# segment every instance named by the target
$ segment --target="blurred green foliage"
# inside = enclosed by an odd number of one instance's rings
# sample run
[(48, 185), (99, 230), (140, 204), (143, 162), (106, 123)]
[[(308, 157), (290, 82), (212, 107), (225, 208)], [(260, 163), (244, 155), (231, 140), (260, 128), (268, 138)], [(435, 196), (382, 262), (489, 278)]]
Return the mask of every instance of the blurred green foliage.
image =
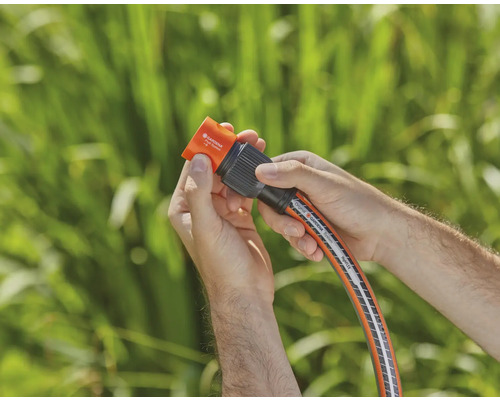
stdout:
[[(195, 270), (165, 216), (170, 196), (183, 163), (180, 152), (205, 116), (233, 122), (237, 130), (254, 127), (267, 141), (269, 156), (296, 149), (309, 149), (392, 194), (461, 226), (466, 232), (493, 248), (500, 249), (500, 9), (495, 6), (321, 6), (273, 5), (243, 6), (0, 6), (0, 395), (206, 395), (218, 392), (217, 363), (210, 355), (210, 333), (203, 319), (205, 305)], [(284, 341), (302, 391), (308, 395), (377, 395), (369, 355), (355, 313), (335, 274), (326, 263), (310, 264), (293, 251), (257, 217), (258, 226), (273, 259), (277, 289), (275, 308)], [(384, 311), (395, 344), (405, 395), (500, 395), (500, 365), (392, 275), (373, 263), (363, 264)]]

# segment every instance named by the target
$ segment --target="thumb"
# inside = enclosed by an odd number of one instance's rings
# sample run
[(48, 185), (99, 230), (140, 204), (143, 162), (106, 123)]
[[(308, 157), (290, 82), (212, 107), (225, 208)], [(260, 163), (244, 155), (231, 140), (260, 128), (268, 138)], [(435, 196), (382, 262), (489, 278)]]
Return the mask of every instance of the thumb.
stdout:
[(258, 180), (265, 184), (281, 188), (289, 188), (294, 187), (304, 192), (309, 194), (317, 192), (324, 184), (324, 179), (323, 172), (310, 167), (296, 160), (288, 160), (283, 162), (269, 163), (262, 164), (257, 167), (255, 173)]
[(209, 157), (203, 154), (196, 154), (191, 160), (185, 186), (185, 193), (191, 216), (193, 233), (203, 231), (210, 232), (220, 224), (220, 219), (214, 208), (212, 198), (213, 174)]

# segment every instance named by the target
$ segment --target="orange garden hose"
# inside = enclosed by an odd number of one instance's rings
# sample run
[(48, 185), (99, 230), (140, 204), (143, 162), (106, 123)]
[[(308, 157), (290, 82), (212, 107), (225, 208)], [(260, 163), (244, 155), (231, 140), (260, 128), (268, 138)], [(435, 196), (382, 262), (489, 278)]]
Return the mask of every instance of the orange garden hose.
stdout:
[(396, 397), (401, 396), (401, 384), (394, 351), (391, 342), (386, 324), (372, 290), (363, 272), (345, 244), (328, 222), (305, 197), (298, 192), (284, 212), (302, 223), (309, 234), (315, 239), (341, 280), (354, 306), (364, 331), (370, 351), (376, 375), (377, 385), (381, 396)]

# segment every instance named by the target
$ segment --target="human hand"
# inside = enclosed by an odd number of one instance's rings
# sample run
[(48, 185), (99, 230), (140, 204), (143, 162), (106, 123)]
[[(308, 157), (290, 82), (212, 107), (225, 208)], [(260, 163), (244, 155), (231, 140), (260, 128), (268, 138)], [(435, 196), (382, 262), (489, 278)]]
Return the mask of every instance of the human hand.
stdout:
[[(272, 164), (263, 164), (257, 167), (256, 176), (262, 182), (268, 185), (283, 188), (295, 187), (304, 192), (314, 205), (331, 223), (358, 259), (379, 261), (383, 250), (379, 245), (389, 228), (391, 213), (401, 207), (399, 203), (372, 186), (364, 182), (331, 163), (312, 153), (305, 151), (296, 151), (275, 157)], [(280, 215), (259, 200), (258, 208), (265, 222), (275, 231), (281, 234), (302, 254), (313, 261), (320, 261), (324, 254), (313, 238), (305, 232), (304, 228), (300, 222), (287, 215)], [(298, 237), (291, 237), (288, 232), (299, 231)]]
[[(272, 304), (274, 296), (274, 282), (270, 258), (256, 229), (251, 215), (252, 199), (245, 199), (231, 191), (222, 183), (220, 177), (213, 174), (209, 157), (198, 153), (191, 162), (186, 162), (171, 200), (169, 211), (170, 220), (196, 265), (204, 283), (211, 304), (232, 297), (236, 294), (250, 297), (259, 303)], [(265, 149), (265, 143), (254, 131), (246, 130), (237, 135), (239, 141), (250, 143), (261, 151)], [(224, 128), (234, 131), (233, 127), (226, 123)]]

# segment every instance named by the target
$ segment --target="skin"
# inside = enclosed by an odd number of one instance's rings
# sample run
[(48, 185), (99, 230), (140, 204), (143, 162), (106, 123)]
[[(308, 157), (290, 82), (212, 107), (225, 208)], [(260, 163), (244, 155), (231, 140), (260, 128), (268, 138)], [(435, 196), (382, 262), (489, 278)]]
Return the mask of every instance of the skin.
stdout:
[[(256, 170), (256, 177), (265, 184), (283, 188), (295, 187), (305, 193), (316, 207), (332, 224), (358, 259), (374, 261), (384, 266), (472, 338), (487, 352), (500, 362), (500, 258), (455, 230), (402, 204), (336, 166), (309, 152), (297, 151), (276, 157), (273, 164), (262, 164)], [(198, 268), (206, 289), (223, 377), (223, 395), (240, 396), (299, 396), (300, 392), (282, 344), (272, 306), (274, 296), (273, 275), (269, 256), (255, 228), (251, 215), (252, 200), (243, 198), (224, 186), (218, 177), (213, 175), (208, 157), (197, 154), (191, 162), (186, 162), (170, 205), (169, 214), (172, 223)], [(312, 261), (321, 261), (323, 253), (301, 223), (286, 215), (280, 215), (259, 201), (258, 208), (265, 222), (275, 231), (283, 235), (292, 246)], [(249, 142), (263, 152), (266, 143), (253, 131), (243, 131), (238, 136), (238, 141)], [(226, 128), (234, 130), (230, 124), (225, 124)]]

